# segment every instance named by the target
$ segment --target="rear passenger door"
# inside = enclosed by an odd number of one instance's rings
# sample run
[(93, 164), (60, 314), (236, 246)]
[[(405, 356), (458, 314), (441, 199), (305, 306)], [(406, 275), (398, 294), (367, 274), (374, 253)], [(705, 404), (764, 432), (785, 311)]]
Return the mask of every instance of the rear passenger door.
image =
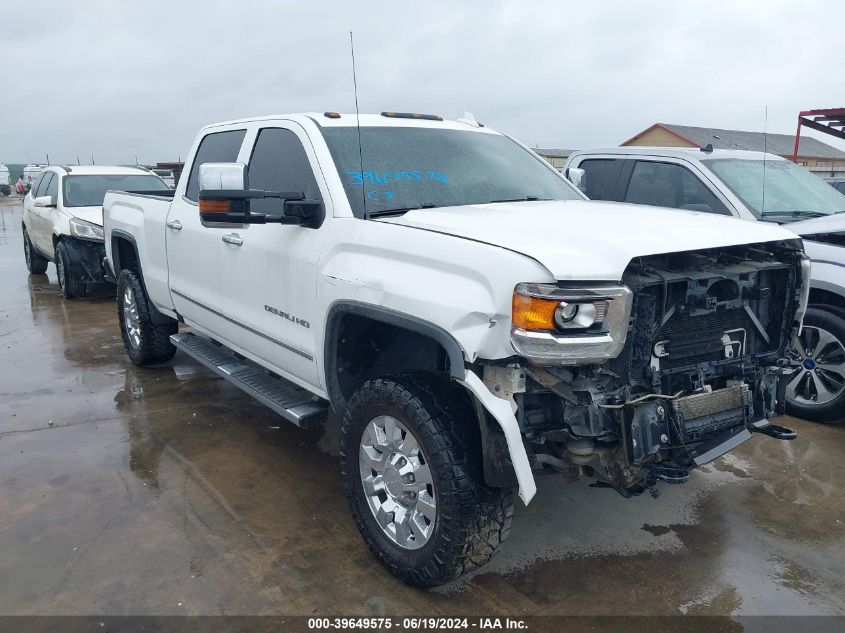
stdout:
[[(222, 285), (225, 245), (221, 238), (227, 231), (219, 224), (212, 226), (204, 224), (200, 217), (198, 204), (199, 184), (199, 165), (209, 162), (237, 163), (246, 133), (245, 128), (208, 133), (202, 138), (195, 152), (190, 171), (180, 182), (166, 218), (165, 226), (145, 224), (145, 234), (150, 235), (166, 235), (166, 257), (149, 257), (150, 265), (167, 266), (167, 270), (145, 272), (145, 279), (167, 279), (172, 301), (178, 313), (190, 324), (219, 340), (235, 342), (240, 331), (234, 323), (238, 314), (229, 314), (222, 309), (223, 304), (232, 305), (227, 295), (234, 291)], [(149, 220), (161, 223), (165, 218)]]
[(732, 215), (726, 204), (695, 174), (687, 167), (679, 163), (664, 161), (635, 159), (622, 201), (634, 204), (648, 205), (728, 215)]

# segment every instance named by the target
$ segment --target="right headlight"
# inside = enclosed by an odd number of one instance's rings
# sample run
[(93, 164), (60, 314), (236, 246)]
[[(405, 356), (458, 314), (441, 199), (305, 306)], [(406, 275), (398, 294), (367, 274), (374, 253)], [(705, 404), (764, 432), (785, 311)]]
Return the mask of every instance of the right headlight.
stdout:
[(516, 286), (513, 294), (511, 340), (514, 351), (535, 363), (568, 365), (600, 363), (617, 356), (622, 350), (626, 339), (632, 301), (632, 292), (626, 285), (592, 285), (581, 287), (524, 283)]
[(69, 223), (70, 231), (71, 235), (85, 239), (100, 241), (104, 241), (104, 233), (102, 227), (76, 218), (70, 218)]

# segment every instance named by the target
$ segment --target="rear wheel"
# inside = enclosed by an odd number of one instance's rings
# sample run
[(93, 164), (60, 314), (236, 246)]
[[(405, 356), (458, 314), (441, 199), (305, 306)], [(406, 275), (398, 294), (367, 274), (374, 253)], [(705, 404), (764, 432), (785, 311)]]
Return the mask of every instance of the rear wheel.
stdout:
[(842, 423), (845, 419), (845, 320), (838, 314), (819, 307), (807, 309), (801, 334), (793, 342), (790, 357), (797, 370), (787, 385), (786, 391), (788, 412), (794, 416), (818, 422), (831, 423)]
[(45, 273), (48, 265), (48, 260), (37, 252), (32, 244), (27, 231), (24, 226), (23, 231), (24, 252), (27, 269), (32, 274), (41, 274)]
[(411, 376), (367, 381), (352, 398), (344, 415), (341, 427), (341, 462), (346, 496), (358, 529), (372, 552), (394, 575), (415, 586), (429, 587), (444, 583), (488, 562), (509, 535), (513, 510), (512, 490), (487, 487), (483, 480), (478, 425), (465, 393), (446, 379)]
[(178, 332), (178, 322), (158, 313), (147, 297), (138, 273), (132, 270), (123, 269), (118, 277), (117, 296), (117, 310), (121, 333), (127, 355), (137, 365), (146, 365), (164, 362), (172, 358), (177, 350), (168, 337)]

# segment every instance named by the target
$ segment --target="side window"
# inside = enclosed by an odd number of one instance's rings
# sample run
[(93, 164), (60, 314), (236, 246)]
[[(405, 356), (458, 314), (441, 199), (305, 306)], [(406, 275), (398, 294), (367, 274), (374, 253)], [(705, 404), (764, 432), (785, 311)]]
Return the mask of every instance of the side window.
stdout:
[(213, 163), (220, 162), (229, 163), (236, 162), (246, 130), (233, 130), (209, 134), (202, 139), (192, 165), (186, 189), (186, 197), (193, 201), (198, 201), (199, 185), (199, 166), (204, 163)]
[(33, 199), (35, 198), (41, 183), (45, 178), (45, 177), (50, 175), (53, 172), (43, 172), (40, 174), (36, 175), (32, 182), (32, 185), (29, 192)]
[[(248, 179), (250, 188), (273, 191), (293, 191), (302, 192), (308, 199), (320, 199), (320, 192), (304, 147), (295, 133), (287, 129), (275, 128), (264, 128), (259, 133), (248, 167)], [(279, 200), (269, 199), (257, 199), (250, 202), (250, 210), (260, 213), (278, 213), (280, 209)]]
[(839, 182), (837, 186), (838, 191), (843, 192), (841, 193), (845, 194), (845, 182)]
[(613, 200), (616, 186), (624, 161), (623, 159), (588, 159), (580, 163), (579, 167), (585, 171), (586, 195), (592, 200)]
[(32, 196), (35, 198), (47, 195), (47, 190), (54, 177), (54, 172), (44, 172), (41, 177), (36, 186), (33, 186), (32, 190), (36, 193)]
[(636, 161), (625, 197), (625, 202), (725, 214), (729, 214), (728, 209), (697, 177), (686, 168), (676, 164), (645, 161)]
[(60, 176), (54, 173), (50, 179), (48, 183), (44, 193), (40, 195), (50, 196), (52, 201), (53, 206), (58, 204), (58, 187)]

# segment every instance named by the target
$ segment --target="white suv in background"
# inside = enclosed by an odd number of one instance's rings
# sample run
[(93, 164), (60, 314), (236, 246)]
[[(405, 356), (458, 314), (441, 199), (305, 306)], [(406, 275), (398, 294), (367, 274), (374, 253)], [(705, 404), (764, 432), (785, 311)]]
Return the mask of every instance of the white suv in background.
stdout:
[(751, 151), (646, 147), (620, 147), (574, 152), (564, 167), (564, 174), (591, 199), (657, 206), (733, 216), (744, 220), (760, 220), (780, 223), (804, 238), (806, 252), (813, 261), (809, 308), (804, 319), (804, 327), (790, 354), (797, 372), (786, 388), (788, 408), (793, 415), (820, 422), (845, 422), (845, 212), (845, 196), (806, 169), (775, 155)]
[(102, 204), (106, 191), (113, 189), (158, 192), (170, 190), (162, 179), (141, 168), (97, 166), (52, 166), (44, 169), (33, 182), (32, 188), (24, 199), (23, 226), (24, 252), (29, 273), (40, 274), (45, 272), (50, 261), (55, 263), (61, 292), (65, 298), (84, 297), (97, 288), (109, 283), (104, 276), (102, 264), (104, 256)]

